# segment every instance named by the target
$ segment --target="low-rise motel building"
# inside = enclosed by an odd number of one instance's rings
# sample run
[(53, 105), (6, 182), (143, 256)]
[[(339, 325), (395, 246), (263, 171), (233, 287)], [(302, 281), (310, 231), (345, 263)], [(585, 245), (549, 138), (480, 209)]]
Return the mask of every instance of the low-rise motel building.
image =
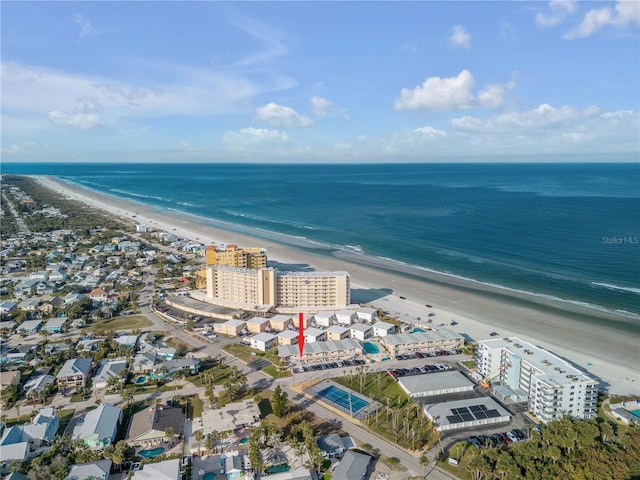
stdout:
[(324, 342), (305, 343), (302, 355), (300, 355), (299, 345), (282, 345), (278, 347), (278, 353), (282, 361), (286, 364), (309, 365), (330, 362), (337, 362), (347, 360), (361, 359), (363, 356), (363, 349), (361, 344), (356, 340), (348, 338), (347, 339), (338, 341), (331, 340)]
[(300, 311), (311, 312), (329, 309), (340, 309), (350, 306), (350, 275), (346, 272), (280, 272), (273, 268), (250, 269), (223, 265), (207, 265), (206, 270), (206, 283), (207, 301), (214, 304), (217, 300), (227, 306), (236, 305), (245, 308), (253, 306), (256, 310), (266, 306), (275, 308), (281, 313), (296, 314)]
[(389, 335), (381, 337), (381, 342), (391, 355), (412, 354), (418, 352), (422, 352), (426, 353), (443, 350), (461, 349), (464, 345), (464, 337), (450, 330), (444, 328), (439, 330), (431, 330), (423, 332), (419, 332)]
[(495, 377), (493, 389), (496, 397), (503, 400), (510, 397), (517, 400), (528, 400), (528, 410), (544, 423), (561, 418), (567, 415), (577, 419), (589, 419), (597, 416), (597, 381), (569, 363), (546, 350), (515, 337), (509, 337), (479, 341), (476, 359), (478, 373), (484, 377)]
[(255, 317), (246, 321), (246, 328), (249, 333), (260, 333), (265, 332), (270, 329), (270, 322), (268, 318), (262, 317)]

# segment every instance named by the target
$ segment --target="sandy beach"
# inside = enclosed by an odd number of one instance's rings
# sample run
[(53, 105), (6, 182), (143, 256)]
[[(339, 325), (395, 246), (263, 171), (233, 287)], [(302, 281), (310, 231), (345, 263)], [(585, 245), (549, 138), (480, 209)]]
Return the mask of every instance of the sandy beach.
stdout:
[(435, 274), (428, 278), (416, 278), (386, 271), (374, 264), (363, 265), (362, 259), (355, 259), (347, 254), (336, 257), (314, 255), (292, 247), (256, 238), (234, 230), (233, 224), (221, 229), (200, 224), (197, 217), (171, 212), (160, 212), (148, 206), (96, 192), (50, 177), (35, 177), (43, 185), (69, 198), (138, 223), (146, 224), (150, 229), (167, 231), (203, 244), (220, 243), (233, 243), (243, 246), (259, 246), (267, 249), (270, 265), (281, 268), (299, 269), (309, 266), (317, 270), (328, 271), (344, 270), (350, 273), (352, 281), (352, 301), (382, 308), (399, 319), (427, 325), (428, 313), (436, 313), (431, 319), (434, 326), (443, 324), (472, 340), (486, 339), (493, 330), (501, 336), (517, 336), (524, 340), (547, 349), (601, 380), (602, 386), (614, 394), (640, 394), (640, 378), (637, 367), (640, 363), (640, 340), (638, 320), (538, 298), (534, 299), (514, 293), (508, 295), (504, 292)]

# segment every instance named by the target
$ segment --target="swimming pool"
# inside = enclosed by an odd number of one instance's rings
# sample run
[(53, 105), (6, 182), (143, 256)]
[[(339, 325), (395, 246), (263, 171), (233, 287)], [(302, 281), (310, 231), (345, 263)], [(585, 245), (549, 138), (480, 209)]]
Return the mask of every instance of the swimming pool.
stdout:
[(147, 381), (147, 377), (145, 376), (140, 376), (135, 379), (134, 383), (138, 384), (142, 384), (146, 382)]
[(379, 353), (379, 349), (377, 345), (373, 343), (368, 342), (364, 342), (366, 343), (363, 343), (363, 347), (364, 351), (368, 354), (377, 354)]
[(280, 464), (282, 465), (278, 465), (267, 467), (265, 469), (265, 473), (268, 475), (277, 473), (281, 473), (290, 471), (291, 467), (289, 465), (285, 464)]
[(214, 480), (216, 477), (216, 472), (207, 472), (202, 478), (202, 480)]
[(640, 409), (636, 409), (634, 410), (628, 410), (629, 413), (640, 419)]
[(148, 450), (142, 450), (138, 452), (139, 455), (145, 458), (151, 458), (155, 457), (164, 453), (165, 449), (164, 447), (158, 447)]
[(366, 408), (369, 404), (367, 401), (344, 390), (334, 385), (331, 385), (317, 392), (319, 396), (339, 406), (347, 412), (350, 412), (354, 414)]
[(412, 334), (413, 333), (425, 332), (425, 330), (421, 328), (415, 328), (412, 330)]
[(241, 438), (243, 439), (240, 439), (239, 443), (242, 444), (247, 444), (249, 441), (249, 439), (245, 437)]

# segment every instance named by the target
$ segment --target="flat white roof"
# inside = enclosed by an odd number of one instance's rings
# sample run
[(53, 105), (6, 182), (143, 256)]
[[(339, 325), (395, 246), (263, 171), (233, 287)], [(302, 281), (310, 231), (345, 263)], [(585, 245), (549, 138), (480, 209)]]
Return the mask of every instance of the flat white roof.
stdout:
[(290, 330), (285, 330), (283, 331), (278, 333), (277, 336), (284, 338), (291, 339), (298, 337), (299, 334), (298, 331)]
[(466, 387), (474, 388), (474, 383), (466, 378), (463, 374), (458, 371), (454, 370), (435, 373), (431, 373), (420, 375), (404, 376), (398, 378), (398, 382), (408, 391), (410, 395), (425, 394), (429, 392), (447, 389)]
[(588, 375), (552, 353), (544, 349), (524, 341), (516, 337), (506, 337), (504, 338), (483, 340), (479, 343), (486, 345), (491, 348), (502, 348), (506, 349), (523, 361), (531, 365), (542, 372), (551, 382), (559, 384), (568, 384), (572, 383), (572, 377), (577, 377), (577, 381), (595, 381)]
[(398, 345), (422, 343), (426, 342), (443, 341), (463, 338), (462, 336), (447, 329), (443, 329), (439, 330), (431, 330), (423, 332), (419, 332), (399, 334), (389, 335), (384, 338), (384, 342), (390, 345)]
[(262, 332), (250, 337), (253, 339), (267, 343), (267, 342), (271, 341), (276, 338), (276, 335), (271, 334), (266, 332)]

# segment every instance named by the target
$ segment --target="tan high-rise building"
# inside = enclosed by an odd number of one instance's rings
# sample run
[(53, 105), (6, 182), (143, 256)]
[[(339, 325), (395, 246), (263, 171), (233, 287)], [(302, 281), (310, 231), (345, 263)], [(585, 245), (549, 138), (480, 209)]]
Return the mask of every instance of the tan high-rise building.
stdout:
[(277, 307), (315, 309), (347, 307), (350, 303), (350, 278), (348, 272), (280, 272), (272, 268), (249, 269), (210, 264), (207, 268), (207, 296), (239, 304), (266, 305)]
[(233, 267), (253, 269), (266, 268), (267, 264), (267, 258), (266, 249), (254, 247), (248, 248), (240, 248), (234, 244), (229, 244), (222, 248), (211, 245), (205, 248), (205, 257), (207, 265), (225, 265)]

